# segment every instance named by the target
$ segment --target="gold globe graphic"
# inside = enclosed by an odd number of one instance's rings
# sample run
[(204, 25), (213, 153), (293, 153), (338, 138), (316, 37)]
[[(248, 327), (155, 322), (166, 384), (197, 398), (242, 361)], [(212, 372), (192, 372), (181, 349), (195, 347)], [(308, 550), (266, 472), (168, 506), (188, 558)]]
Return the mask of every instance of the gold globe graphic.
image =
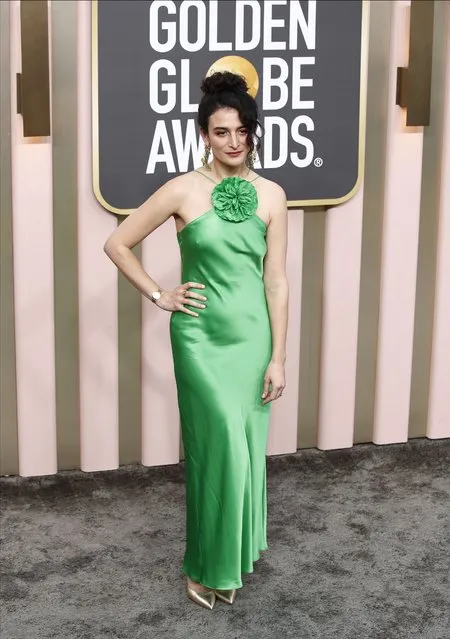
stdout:
[(206, 76), (209, 76), (216, 72), (228, 71), (243, 76), (247, 82), (248, 92), (255, 99), (259, 88), (259, 79), (258, 74), (253, 64), (243, 57), (237, 56), (225, 56), (213, 63), (208, 70)]

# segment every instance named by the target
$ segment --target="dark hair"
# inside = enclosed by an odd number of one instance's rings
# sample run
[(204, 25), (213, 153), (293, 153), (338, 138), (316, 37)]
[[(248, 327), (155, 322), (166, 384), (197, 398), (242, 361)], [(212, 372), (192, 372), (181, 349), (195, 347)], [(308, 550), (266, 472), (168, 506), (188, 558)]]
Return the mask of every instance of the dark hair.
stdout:
[(220, 108), (227, 107), (236, 109), (243, 125), (247, 130), (247, 144), (252, 152), (254, 149), (254, 138), (257, 138), (256, 150), (260, 149), (260, 137), (257, 133), (257, 127), (263, 128), (258, 119), (258, 106), (255, 99), (248, 92), (247, 82), (244, 77), (228, 71), (218, 71), (204, 78), (201, 84), (201, 89), (204, 94), (200, 102), (197, 119), (199, 127), (207, 133), (210, 116)]

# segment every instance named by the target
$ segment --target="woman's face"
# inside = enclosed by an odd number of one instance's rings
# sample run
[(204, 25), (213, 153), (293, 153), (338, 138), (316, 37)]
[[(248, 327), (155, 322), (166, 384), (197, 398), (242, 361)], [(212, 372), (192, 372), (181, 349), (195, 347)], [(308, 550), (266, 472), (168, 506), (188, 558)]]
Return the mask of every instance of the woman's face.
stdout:
[[(203, 135), (204, 143), (209, 143), (215, 158), (216, 158), (225, 164), (236, 165), (243, 163), (249, 150), (247, 142), (247, 130), (242, 124), (237, 110), (232, 108), (220, 108), (209, 117), (208, 136)], [(238, 153), (229, 155), (234, 152)]]

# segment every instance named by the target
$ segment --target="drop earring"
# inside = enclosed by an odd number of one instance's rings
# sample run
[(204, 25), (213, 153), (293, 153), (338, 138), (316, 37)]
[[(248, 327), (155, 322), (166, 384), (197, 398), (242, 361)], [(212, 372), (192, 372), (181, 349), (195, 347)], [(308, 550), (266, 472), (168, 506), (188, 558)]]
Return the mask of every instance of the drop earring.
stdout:
[(209, 144), (205, 144), (205, 149), (204, 154), (201, 159), (202, 165), (209, 170), (211, 170), (209, 165), (208, 164), (208, 160), (209, 154), (211, 150), (211, 146)]
[(252, 150), (248, 152), (246, 159), (246, 164), (248, 168), (252, 169), (254, 168), (254, 164), (256, 160), (256, 152), (253, 150)]

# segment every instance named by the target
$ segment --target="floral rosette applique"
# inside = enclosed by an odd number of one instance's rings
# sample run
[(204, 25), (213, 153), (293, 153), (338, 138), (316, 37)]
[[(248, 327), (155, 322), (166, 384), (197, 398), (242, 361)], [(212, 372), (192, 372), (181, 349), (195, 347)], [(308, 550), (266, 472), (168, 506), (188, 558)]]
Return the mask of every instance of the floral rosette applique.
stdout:
[(254, 186), (246, 180), (240, 177), (226, 177), (213, 189), (211, 197), (214, 209), (218, 216), (225, 220), (235, 222), (242, 222), (255, 214), (258, 206), (257, 192)]

